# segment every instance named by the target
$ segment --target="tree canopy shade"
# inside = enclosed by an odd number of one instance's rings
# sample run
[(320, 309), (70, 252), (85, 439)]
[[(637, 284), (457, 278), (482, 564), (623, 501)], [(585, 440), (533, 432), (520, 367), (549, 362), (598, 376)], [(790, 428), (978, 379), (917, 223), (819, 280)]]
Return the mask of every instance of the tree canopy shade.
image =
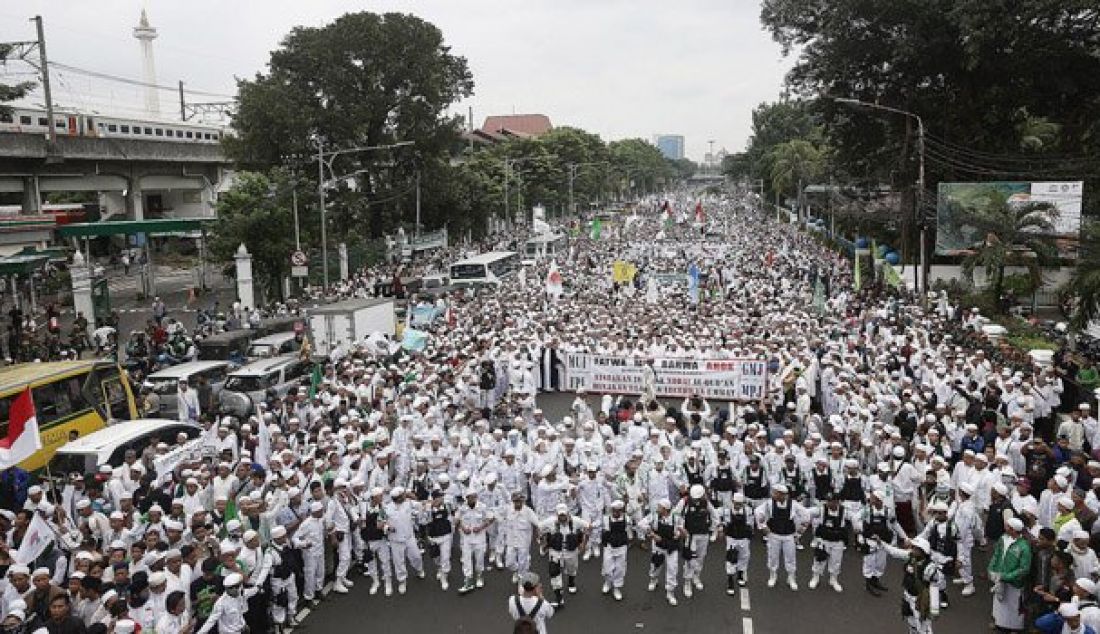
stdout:
[(391, 151), (352, 152), (335, 157), (328, 177), (357, 173), (354, 181), (345, 181), (330, 194), (333, 228), (339, 233), (367, 227), (374, 236), (391, 227), (395, 219), (383, 217), (386, 207), (372, 203), (410, 193), (417, 172), (432, 169), (431, 163), (446, 160), (447, 152), (457, 139), (458, 121), (446, 113), (447, 106), (473, 93), (473, 82), (465, 59), (452, 53), (438, 28), (410, 14), (348, 13), (323, 28), (296, 27), (271, 54), (268, 72), (239, 82), (239, 108), (232, 122), (237, 134), (225, 142), (230, 155), (245, 167), (296, 166), (302, 174), (316, 174), (317, 141), (322, 141), (329, 150), (410, 142), (414, 145)]
[[(0, 113), (8, 113), (11, 109), (5, 103), (24, 97), (29, 91), (35, 87), (36, 82), (20, 82), (15, 84), (10, 84), (0, 83)], [(4, 64), (13, 50), (13, 45), (0, 43), (0, 67)]]
[(235, 184), (226, 192), (220, 195), (217, 205), (218, 221), (212, 232), (210, 243), (211, 254), (218, 260), (231, 262), (238, 247), (243, 243), (253, 258), (253, 277), (265, 302), (282, 296), (282, 279), (290, 274), (290, 255), (295, 247), (291, 194), (292, 177), (285, 169), (275, 169), (267, 174), (252, 172), (238, 172)]
[[(820, 99), (820, 110), (841, 165), (856, 177), (876, 177), (882, 182), (891, 182), (891, 172), (900, 171), (906, 183), (912, 182), (914, 135), (912, 122), (906, 117), (868, 116), (827, 98), (845, 97), (899, 108), (922, 116), (929, 135), (971, 153), (929, 152), (929, 185), (942, 178), (973, 181), (980, 173), (974, 152), (1019, 155), (1023, 148), (1051, 148), (1081, 156), (1093, 155), (1100, 146), (1100, 21), (1100, 4), (1087, 0), (763, 0), (761, 18), (764, 25), (787, 52), (798, 50), (798, 60), (786, 79), (788, 87), (798, 96)], [(1036, 167), (1026, 162), (1001, 164), (996, 168), (1024, 172)], [(1064, 176), (1084, 175), (1079, 165), (1064, 165)]]
[(1084, 330), (1092, 322), (1100, 318), (1100, 223), (1093, 221), (1083, 224), (1081, 248), (1074, 272), (1061, 290), (1077, 298), (1071, 316), (1070, 323), (1075, 329)]

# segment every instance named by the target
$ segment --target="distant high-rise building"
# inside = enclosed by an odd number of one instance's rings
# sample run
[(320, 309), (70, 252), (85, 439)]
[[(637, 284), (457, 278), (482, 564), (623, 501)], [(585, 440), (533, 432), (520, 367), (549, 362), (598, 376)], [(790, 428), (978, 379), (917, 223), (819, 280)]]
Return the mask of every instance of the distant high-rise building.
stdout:
[(684, 158), (684, 137), (681, 135), (657, 135), (655, 141), (657, 147), (665, 157), (672, 160), (676, 160)]

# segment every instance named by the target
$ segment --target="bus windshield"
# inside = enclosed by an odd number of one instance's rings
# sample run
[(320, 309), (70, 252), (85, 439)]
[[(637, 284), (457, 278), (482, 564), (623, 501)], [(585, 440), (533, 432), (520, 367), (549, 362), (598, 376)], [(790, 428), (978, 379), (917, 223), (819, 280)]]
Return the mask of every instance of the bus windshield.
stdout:
[(485, 264), (457, 264), (451, 266), (451, 280), (472, 279), (478, 279), (486, 277)]

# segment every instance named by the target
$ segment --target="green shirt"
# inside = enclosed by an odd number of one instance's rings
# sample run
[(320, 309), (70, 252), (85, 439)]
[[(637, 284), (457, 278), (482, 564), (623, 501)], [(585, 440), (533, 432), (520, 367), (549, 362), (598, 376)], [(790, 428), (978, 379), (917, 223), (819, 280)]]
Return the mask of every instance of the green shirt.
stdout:
[(1017, 588), (1022, 588), (1029, 573), (1031, 564), (1031, 546), (1024, 538), (1020, 537), (1013, 541), (1006, 547), (1004, 538), (998, 540), (995, 550), (988, 566), (989, 574), (999, 574), (1002, 581)]

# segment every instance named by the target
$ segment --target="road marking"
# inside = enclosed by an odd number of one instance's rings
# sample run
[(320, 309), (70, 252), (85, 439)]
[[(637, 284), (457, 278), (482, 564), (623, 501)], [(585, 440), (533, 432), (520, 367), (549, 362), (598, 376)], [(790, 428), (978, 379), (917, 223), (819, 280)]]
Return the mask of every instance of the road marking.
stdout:
[(751, 609), (749, 590), (746, 588), (740, 588), (740, 599), (741, 609), (745, 611), (750, 611)]
[(743, 634), (753, 634), (753, 622), (751, 617), (744, 617), (743, 620), (743, 629), (742, 627)]

